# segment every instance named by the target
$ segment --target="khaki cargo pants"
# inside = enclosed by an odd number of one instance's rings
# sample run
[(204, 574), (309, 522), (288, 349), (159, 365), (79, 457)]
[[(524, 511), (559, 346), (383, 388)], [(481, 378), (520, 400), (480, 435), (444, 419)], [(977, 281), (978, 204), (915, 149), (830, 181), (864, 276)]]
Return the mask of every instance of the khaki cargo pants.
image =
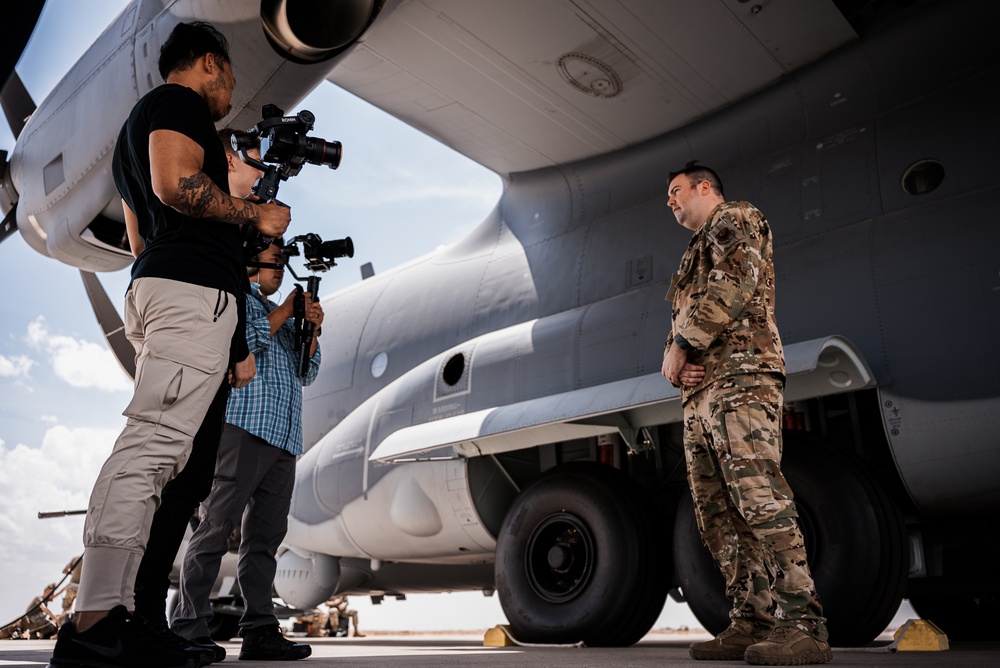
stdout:
[(211, 401), (227, 371), (231, 341), (238, 320), (236, 296), (220, 290), (166, 279), (148, 277), (135, 279), (126, 297), (125, 332), (137, 351), (134, 396), (124, 412), (128, 421), (99, 475), (91, 495), (84, 530), (85, 555), (76, 605), (76, 611), (105, 611), (121, 604), (133, 610), (135, 577), (148, 537), (150, 525), (164, 485), (183, 469), (191, 450), (193, 438), (204, 418)]
[(824, 641), (829, 637), (806, 558), (805, 546), (799, 526), (792, 492), (780, 469), (781, 451), (782, 380), (770, 374), (747, 374), (720, 379), (688, 399), (684, 406), (684, 450), (699, 532), (728, 584), (726, 594), (734, 606), (730, 614), (733, 624), (745, 632), (758, 632), (779, 625), (793, 625)]

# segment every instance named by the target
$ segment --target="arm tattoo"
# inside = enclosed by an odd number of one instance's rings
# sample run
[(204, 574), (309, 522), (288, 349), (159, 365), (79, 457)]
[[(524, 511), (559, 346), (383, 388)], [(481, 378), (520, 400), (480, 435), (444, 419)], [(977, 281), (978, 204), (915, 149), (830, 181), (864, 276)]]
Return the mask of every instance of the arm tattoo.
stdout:
[(216, 187), (203, 172), (199, 172), (189, 177), (181, 177), (178, 186), (178, 192), (181, 200), (178, 208), (188, 215), (199, 218), (205, 217), (215, 198)]
[(256, 209), (251, 203), (229, 197), (215, 185), (203, 171), (187, 177), (183, 177), (179, 180), (178, 189), (180, 200), (176, 208), (187, 215), (197, 218), (209, 218), (233, 224), (252, 223), (257, 221)]

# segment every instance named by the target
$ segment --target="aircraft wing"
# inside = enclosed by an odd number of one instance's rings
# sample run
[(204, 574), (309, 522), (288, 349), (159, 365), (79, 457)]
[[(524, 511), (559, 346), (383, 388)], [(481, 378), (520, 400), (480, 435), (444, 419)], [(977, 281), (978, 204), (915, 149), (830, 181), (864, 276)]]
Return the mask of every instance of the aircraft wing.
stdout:
[[(642, 449), (640, 429), (644, 426), (680, 421), (681, 413), (678, 390), (656, 373), (415, 425), (395, 431), (384, 439), (370, 456), (371, 461), (396, 462), (451, 446), (460, 455), (470, 457), (518, 450), (543, 444), (619, 432), (631, 449)], [(844, 338), (833, 336), (790, 345), (785, 350), (787, 376), (786, 401), (858, 390), (874, 385), (874, 375), (854, 345)]]
[(794, 2), (746, 2), (742, 0), (522, 0), (489, 3), (458, 0), (418, 0), (389, 8), (328, 76), (329, 80), (502, 175), (570, 162), (622, 148), (673, 130), (760, 89), (858, 36), (832, 0), (798, 0)]

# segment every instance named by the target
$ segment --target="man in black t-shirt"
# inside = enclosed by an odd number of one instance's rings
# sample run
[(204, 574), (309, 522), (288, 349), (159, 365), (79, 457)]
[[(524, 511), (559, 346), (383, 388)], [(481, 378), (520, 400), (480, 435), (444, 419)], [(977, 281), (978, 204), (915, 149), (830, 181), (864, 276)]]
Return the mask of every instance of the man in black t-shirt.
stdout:
[[(171, 632), (166, 619), (166, 602), (170, 585), (170, 575), (190, 521), (198, 507), (208, 496), (212, 488), (230, 389), (245, 387), (255, 375), (256, 367), (254, 355), (248, 353), (243, 364), (236, 364), (231, 354), (231, 378), (221, 384), (193, 440), (190, 455), (184, 469), (163, 487), (159, 506), (153, 516), (145, 551), (136, 574), (133, 619), (138, 618), (155, 633), (175, 642), (187, 642), (191, 651), (207, 653), (218, 662), (225, 659), (225, 650), (206, 636), (189, 641)], [(232, 146), (231, 140), (236, 131), (231, 128), (223, 128), (217, 135), (226, 152), (229, 193), (238, 197), (250, 196), (255, 182), (264, 174), (255, 167), (244, 163)], [(126, 226), (133, 255), (139, 257), (145, 246), (138, 219), (126, 214)], [(232, 353), (247, 342), (245, 325), (241, 322), (234, 333)], [(260, 160), (259, 148), (249, 150), (250, 157)], [(244, 292), (249, 293), (250, 284), (244, 272)]]
[[(61, 628), (51, 664), (67, 666), (147, 666), (155, 668), (192, 667), (203, 660), (155, 636), (130, 617), (135, 577), (162, 487), (185, 466), (193, 438), (227, 371), (230, 343), (237, 324), (243, 277), (239, 224), (249, 224), (267, 236), (281, 236), (288, 226), (291, 210), (274, 204), (255, 203), (228, 195), (226, 159), (213, 124), (229, 113), (235, 81), (224, 36), (207, 23), (178, 24), (160, 50), (159, 69), (166, 83), (148, 93), (134, 106), (116, 144), (112, 172), (129, 214), (143, 221), (145, 246), (133, 266), (125, 307), (125, 333), (136, 349), (135, 392), (125, 411), (128, 421), (100, 473), (90, 499), (84, 533), (85, 555), (74, 619)], [(245, 359), (245, 349), (236, 353), (236, 359)]]

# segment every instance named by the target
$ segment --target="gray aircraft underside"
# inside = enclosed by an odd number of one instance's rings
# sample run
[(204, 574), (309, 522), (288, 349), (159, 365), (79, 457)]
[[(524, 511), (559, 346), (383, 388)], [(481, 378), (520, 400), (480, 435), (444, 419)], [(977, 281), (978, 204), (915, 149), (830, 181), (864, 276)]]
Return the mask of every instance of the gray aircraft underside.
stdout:
[[(993, 513), (1000, 509), (1000, 490), (993, 477), (1000, 465), (990, 420), (998, 411), (1000, 348), (989, 343), (997, 324), (995, 243), (1000, 239), (988, 205), (996, 197), (995, 132), (986, 132), (998, 94), (988, 80), (995, 71), (960, 32), (967, 20), (941, 11), (926, 24), (949, 20), (937, 40), (956, 37), (951, 47), (915, 55), (900, 45), (923, 33), (922, 25), (849, 48), (738, 105), (686, 128), (617, 152), (565, 166), (511, 175), (498, 207), (468, 238), (445, 250), (342, 291), (325, 301), (340, 322), (332, 345), (351, 354), (325, 357), (323, 375), (307, 392), (307, 441), (319, 443), (302, 459), (294, 516), (304, 527), (332, 521), (325, 545), (338, 555), (369, 556), (399, 549), (394, 532), (356, 546), (350, 536), (378, 534), (377, 524), (360, 509), (352, 531), (348, 509), (401, 467), (367, 459), (386, 438), (401, 429), (488, 410), (493, 411), (558, 395), (566, 402), (525, 424), (525, 429), (560, 420), (567, 440), (616, 430), (614, 425), (573, 424), (593, 412), (585, 402), (574, 403), (573, 392), (641, 377), (656, 386), (670, 313), (663, 296), (689, 237), (673, 220), (664, 200), (665, 173), (695, 157), (719, 170), (730, 196), (751, 201), (764, 211), (774, 229), (779, 323), (787, 347), (840, 335), (853, 345), (884, 399), (887, 433), (903, 479), (917, 507), (932, 517), (957, 512)], [(948, 176), (934, 193), (909, 196), (900, 184), (907, 167), (931, 155), (945, 166)], [(412, 442), (393, 456), (425, 454), (441, 446), (466, 446), (461, 455), (475, 455), (476, 439), (465, 432), (454, 438), (444, 429), (427, 431), (437, 442)], [(939, 357), (938, 345), (975, 347), (976, 364), (949, 364)], [(614, 409), (628, 408), (632, 384), (617, 385), (621, 397), (600, 396)], [(676, 402), (677, 395), (663, 380), (652, 402)], [(831, 378), (826, 394), (858, 388)], [(919, 89), (900, 74), (919, 71)], [(677, 407), (662, 411), (672, 422), (681, 416)], [(448, 380), (448, 363), (462, 367)], [(342, 467), (363, 475), (338, 476)], [(438, 510), (450, 514), (443, 494)], [(928, 370), (948, 366), (939, 377)]]
[[(155, 85), (155, 54), (174, 23), (194, 17), (215, 22), (231, 36), (238, 88), (227, 126), (251, 127), (268, 101), (287, 109), (327, 78), (499, 173), (505, 189), (494, 210), (462, 241), (323, 299), (336, 324), (323, 337), (324, 367), (304, 398), (305, 441), (275, 591), (294, 607), (316, 606), (335, 591), (378, 594), (496, 587), (513, 628), (533, 640), (628, 645), (650, 628), (669, 589), (679, 587), (706, 629), (724, 629), (727, 603), (693, 527), (679, 441), (681, 412), (677, 392), (658, 373), (671, 310), (663, 296), (690, 237), (666, 206), (667, 174), (694, 158), (720, 172), (728, 198), (748, 200), (763, 211), (774, 232), (778, 323), (787, 354), (786, 459), (835, 643), (865, 643), (883, 630), (905, 592), (922, 614), (971, 625), (973, 637), (995, 620), (1000, 591), (983, 548), (984, 537), (998, 528), (1000, 375), (997, 195), (997, 61), (991, 52), (991, 2), (918, 2), (900, 9), (818, 0), (784, 3), (563, 0), (497, 2), (363, 0), (317, 3), (305, 20), (342, 35), (320, 49), (295, 33), (303, 24), (280, 3), (142, 1), (131, 4), (27, 121), (0, 181), (0, 204), (33, 249), (87, 271), (117, 270), (131, 261), (108, 165), (118, 126), (136, 100)], [(125, 367), (131, 347), (114, 328), (120, 320), (93, 277), (84, 277), (103, 330)], [(604, 615), (622, 622), (597, 628), (594, 620)], [(72, 131), (86, 118), (100, 131)]]
[[(730, 197), (749, 200), (763, 210), (774, 229), (779, 323), (789, 360), (788, 401), (876, 387), (881, 421), (898, 477), (917, 513), (947, 521), (957, 513), (993, 518), (1000, 509), (1000, 453), (996, 441), (1000, 348), (995, 345), (998, 229), (990, 212), (996, 197), (997, 132), (989, 131), (997, 94), (990, 82), (996, 73), (962, 13), (939, 8), (918, 23), (848, 47), (760, 93), (682, 129), (596, 158), (509, 175), (502, 200), (476, 231), (452, 247), (339, 293), (327, 301), (328, 312), (344, 315), (335, 346), (350, 353), (325, 360), (324, 374), (306, 394), (307, 440), (318, 442), (301, 460), (288, 540), (300, 553), (343, 556), (340, 588), (393, 588), (381, 561), (479, 564), (492, 558), (504, 511), (519, 489), (495, 458), (496, 453), (617, 434), (633, 449), (642, 429), (680, 420), (677, 393), (658, 375), (670, 309), (663, 296), (689, 238), (664, 205), (665, 174), (695, 157), (719, 170)], [(933, 192), (909, 194), (908, 170), (927, 158), (944, 165), (945, 179)], [(941, 346), (971, 351), (975, 362), (952, 364)], [(932, 32), (936, 48), (916, 51), (909, 46)]]

